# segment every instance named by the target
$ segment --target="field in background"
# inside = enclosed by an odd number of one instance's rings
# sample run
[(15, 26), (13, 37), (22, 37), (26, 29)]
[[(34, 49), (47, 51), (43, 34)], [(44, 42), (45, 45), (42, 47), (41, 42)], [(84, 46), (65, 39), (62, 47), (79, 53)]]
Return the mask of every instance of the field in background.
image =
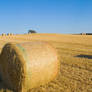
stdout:
[[(40, 86), (40, 87), (29, 90), (28, 92), (92, 92), (92, 36), (90, 35), (70, 35), (52, 34), (27, 34), (25, 35), (4, 36), (0, 36), (0, 52), (1, 52), (3, 45), (8, 42), (14, 42), (18, 43), (23, 42), (28, 42), (36, 40), (45, 41), (46, 41), (52, 44), (56, 49), (58, 51), (61, 64), (60, 72), (57, 78), (53, 81), (44, 86)], [(0, 83), (0, 92), (13, 92), (5, 88), (2, 81)]]

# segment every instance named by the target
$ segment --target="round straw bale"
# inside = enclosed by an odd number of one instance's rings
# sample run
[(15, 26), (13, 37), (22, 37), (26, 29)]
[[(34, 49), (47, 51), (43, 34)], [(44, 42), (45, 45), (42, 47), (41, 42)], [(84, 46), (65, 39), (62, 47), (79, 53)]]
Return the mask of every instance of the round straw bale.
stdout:
[(2, 36), (6, 36), (6, 34), (4, 33), (2, 33)]
[(13, 35), (13, 33), (9, 33), (6, 35), (11, 36)]
[(1, 55), (0, 67), (1, 69), (1, 74), (4, 81), (9, 88), (15, 90), (17, 92), (26, 92), (23, 90), (28, 90), (32, 88), (37, 87), (41, 85), (43, 85), (51, 81), (55, 78), (59, 71), (59, 66), (60, 66), (57, 53), (55, 49), (50, 45), (48, 43), (39, 41), (35, 41), (35, 42), (22, 43), (18, 44), (12, 43), (7, 43), (3, 48)]

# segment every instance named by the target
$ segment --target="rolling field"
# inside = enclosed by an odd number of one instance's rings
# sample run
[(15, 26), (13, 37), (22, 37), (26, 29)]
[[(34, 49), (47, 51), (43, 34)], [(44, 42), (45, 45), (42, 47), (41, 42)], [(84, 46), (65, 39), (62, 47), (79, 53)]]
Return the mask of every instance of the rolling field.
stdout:
[[(90, 35), (73, 35), (49, 34), (27, 34), (25, 35), (4, 36), (0, 36), (0, 53), (5, 43), (10, 42), (14, 42), (18, 43), (23, 42), (28, 42), (36, 40), (41, 41), (46, 41), (53, 45), (56, 49), (59, 55), (59, 59), (60, 59), (61, 66), (59, 74), (56, 79), (49, 83), (43, 86), (41, 86), (37, 88), (30, 89), (28, 92), (92, 92), (92, 36)], [(4, 85), (2, 81), (0, 79), (0, 92), (14, 92), (9, 90), (8, 90)]]

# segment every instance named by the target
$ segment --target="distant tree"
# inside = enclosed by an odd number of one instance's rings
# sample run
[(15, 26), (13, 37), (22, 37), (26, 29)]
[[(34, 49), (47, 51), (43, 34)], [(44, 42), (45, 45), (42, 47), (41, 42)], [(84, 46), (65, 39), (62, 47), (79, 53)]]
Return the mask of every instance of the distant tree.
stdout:
[(28, 34), (33, 33), (38, 33), (34, 30), (30, 30), (29, 29)]

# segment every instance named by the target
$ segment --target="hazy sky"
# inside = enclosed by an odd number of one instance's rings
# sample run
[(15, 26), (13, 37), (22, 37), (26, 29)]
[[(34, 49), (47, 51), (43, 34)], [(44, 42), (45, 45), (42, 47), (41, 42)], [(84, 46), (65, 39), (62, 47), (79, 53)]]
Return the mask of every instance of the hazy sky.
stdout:
[(88, 32), (92, 32), (92, 0), (0, 0), (0, 33), (11, 33), (9, 32), (16, 33), (27, 33), (29, 29), (33, 29), (40, 33), (75, 33)]

